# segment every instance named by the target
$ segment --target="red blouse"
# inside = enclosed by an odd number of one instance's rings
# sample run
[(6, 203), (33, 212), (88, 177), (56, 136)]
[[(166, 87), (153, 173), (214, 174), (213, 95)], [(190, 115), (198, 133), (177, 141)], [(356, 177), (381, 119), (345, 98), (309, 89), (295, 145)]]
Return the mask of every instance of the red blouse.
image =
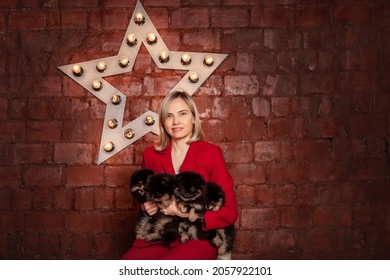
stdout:
[[(202, 175), (206, 181), (215, 183), (221, 186), (224, 192), (226, 197), (224, 206), (219, 211), (206, 211), (204, 218), (204, 230), (209, 230), (221, 228), (234, 224), (238, 217), (237, 210), (237, 203), (235, 193), (233, 187), (233, 180), (227, 169), (221, 149), (216, 145), (203, 141), (200, 141), (191, 143), (185, 158), (179, 171), (191, 171), (196, 172)], [(162, 151), (156, 151), (153, 146), (146, 148), (143, 155), (142, 168), (148, 168), (158, 172), (162, 172), (171, 174), (175, 174), (171, 154), (171, 144)]]

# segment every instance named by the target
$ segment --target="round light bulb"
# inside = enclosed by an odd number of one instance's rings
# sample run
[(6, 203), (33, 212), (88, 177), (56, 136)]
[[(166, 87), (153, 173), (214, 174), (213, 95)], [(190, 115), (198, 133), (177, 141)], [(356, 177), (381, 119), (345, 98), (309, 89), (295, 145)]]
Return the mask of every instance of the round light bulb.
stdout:
[(132, 33), (128, 35), (127, 40), (127, 44), (130, 46), (135, 46), (137, 43), (137, 39), (135, 35), (135, 34)]
[(151, 116), (146, 116), (145, 119), (145, 124), (149, 126), (153, 125), (155, 122), (154, 118)]
[(191, 56), (188, 54), (186, 53), (182, 55), (181, 59), (181, 63), (184, 65), (189, 65), (191, 62)]
[(104, 61), (100, 61), (96, 66), (96, 69), (100, 72), (104, 72), (107, 68), (107, 66), (105, 62)]
[(107, 152), (110, 152), (114, 150), (115, 146), (113, 143), (114, 142), (109, 141), (105, 143), (103, 148), (105, 148), (103, 149)]
[(119, 63), (122, 68), (123, 66), (123, 68), (128, 66), (129, 64), (129, 60), (127, 56), (122, 56), (120, 59)]
[(203, 62), (206, 67), (211, 67), (214, 63), (214, 59), (212, 55), (206, 55)]
[(126, 129), (124, 133), (125, 138), (130, 139), (132, 139), (135, 135), (135, 133), (133, 129), (129, 128), (130, 129)]
[(96, 80), (95, 79), (92, 83), (92, 88), (97, 91), (99, 91), (102, 87), (103, 86), (101, 82), (102, 81)]
[(134, 20), (136, 24), (141, 25), (143, 25), (145, 22), (145, 18), (142, 13), (137, 13), (135, 16)]
[(157, 38), (155, 34), (153, 33), (149, 33), (147, 36), (147, 40), (148, 44), (152, 45), (156, 43), (157, 42)]
[(195, 83), (199, 80), (199, 76), (196, 72), (192, 72), (191, 74), (190, 72), (189, 78), (190, 82)]
[(112, 95), (111, 99), (111, 103), (115, 105), (117, 105), (121, 103), (121, 99), (120, 95), (114, 94), (116, 95)]
[(169, 53), (167, 51), (163, 51), (160, 53), (159, 60), (161, 63), (165, 63), (169, 61), (170, 57), (169, 58)]
[(108, 122), (108, 127), (112, 129), (116, 128), (118, 126), (118, 122), (117, 120), (113, 118), (112, 120), (111, 118)]
[(79, 76), (83, 75), (84, 71), (82, 67), (80, 65), (76, 64), (72, 67), (72, 71), (75, 76)]

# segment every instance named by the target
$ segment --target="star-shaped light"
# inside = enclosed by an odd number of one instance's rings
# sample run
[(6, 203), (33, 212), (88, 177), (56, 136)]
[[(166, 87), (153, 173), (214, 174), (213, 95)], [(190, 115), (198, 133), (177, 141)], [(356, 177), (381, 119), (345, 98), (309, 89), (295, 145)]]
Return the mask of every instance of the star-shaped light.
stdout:
[(174, 51), (169, 50), (140, 2), (138, 0), (119, 51), (117, 55), (83, 62), (60, 66), (59, 69), (107, 105), (106, 109), (100, 145), (98, 165), (150, 132), (158, 135), (158, 114), (149, 110), (123, 127), (123, 119), (125, 110), (126, 96), (102, 78), (131, 71), (142, 43), (143, 43), (158, 68), (165, 69), (171, 69), (187, 71), (183, 78), (170, 91), (182, 90), (192, 95), (200, 86), (215, 70), (227, 56), (226, 54)]

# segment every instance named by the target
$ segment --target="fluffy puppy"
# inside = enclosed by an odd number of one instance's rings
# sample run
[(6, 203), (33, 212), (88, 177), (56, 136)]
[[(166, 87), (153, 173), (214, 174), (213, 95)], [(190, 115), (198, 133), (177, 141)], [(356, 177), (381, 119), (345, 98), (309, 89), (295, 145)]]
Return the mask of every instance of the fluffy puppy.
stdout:
[[(210, 231), (210, 235), (209, 239), (211, 243), (218, 249), (218, 255), (222, 255), (233, 250), (233, 246), (235, 237), (235, 229), (234, 225), (232, 225), (227, 227)], [(207, 193), (207, 204), (206, 206), (207, 210), (217, 211), (224, 205), (225, 201), (225, 196), (223, 191), (221, 187), (217, 184), (211, 182), (207, 182), (206, 185), (208, 190)]]
[[(163, 215), (165, 214), (159, 212), (152, 216), (143, 211), (140, 211), (136, 222), (135, 231), (136, 239), (141, 239), (148, 242), (163, 241), (170, 242), (178, 238), (179, 238), (178, 223), (176, 217)], [(130, 192), (138, 203), (143, 203), (157, 196), (150, 193), (151, 190), (155, 190), (155, 186), (164, 185), (165, 180), (165, 176), (156, 175), (153, 170), (147, 169), (140, 169), (132, 174), (130, 181)], [(160, 178), (163, 182), (159, 182)], [(154, 177), (150, 179), (151, 175)]]
[(175, 178), (176, 182), (176, 187), (174, 188), (174, 192), (176, 199), (178, 209), (183, 213), (189, 213), (189, 219), (192, 223), (198, 219), (202, 219), (204, 213), (206, 209), (207, 199), (207, 192), (206, 183), (203, 177), (199, 174), (195, 172), (188, 171), (177, 174)]
[(165, 207), (169, 206), (172, 202), (174, 198), (174, 191), (176, 184), (175, 180), (175, 176), (170, 174), (164, 173), (156, 173), (149, 176), (145, 185), (144, 188), (146, 195), (147, 200), (154, 201), (159, 207), (163, 206)]
[(181, 238), (181, 242), (185, 242), (191, 239), (208, 239), (209, 233), (203, 230), (202, 227), (203, 215), (206, 209), (207, 199), (206, 201), (207, 192), (205, 180), (200, 174), (193, 172), (188, 171), (177, 174), (175, 178), (176, 182), (176, 186), (174, 190), (175, 197), (178, 209), (183, 213), (188, 213), (189, 215), (188, 219), (182, 219), (178, 228)]
[(130, 180), (130, 189), (129, 187), (130, 192), (138, 203), (143, 203), (147, 201), (147, 196), (145, 191), (145, 187), (147, 180), (149, 176), (155, 173), (153, 170), (149, 169), (139, 169), (132, 174)]

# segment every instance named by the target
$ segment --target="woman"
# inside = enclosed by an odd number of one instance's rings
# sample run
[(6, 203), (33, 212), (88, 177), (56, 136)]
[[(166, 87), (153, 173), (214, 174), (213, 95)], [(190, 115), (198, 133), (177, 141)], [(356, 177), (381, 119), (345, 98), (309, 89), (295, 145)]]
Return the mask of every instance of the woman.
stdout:
[[(206, 211), (203, 218), (203, 229), (207, 231), (225, 227), (234, 224), (237, 219), (237, 204), (233, 187), (233, 180), (227, 171), (222, 152), (220, 148), (203, 140), (203, 134), (197, 108), (191, 96), (184, 92), (174, 91), (165, 97), (162, 103), (159, 116), (160, 126), (160, 134), (158, 144), (144, 150), (142, 168), (147, 168), (159, 172), (174, 174), (185, 171), (192, 171), (201, 174), (206, 181), (217, 183), (223, 188), (226, 197), (225, 204), (219, 211)], [(135, 240), (131, 249), (124, 255), (122, 259), (206, 259), (217, 259), (217, 250), (206, 240), (192, 240), (182, 243), (178, 240), (168, 244), (163, 242), (153, 242), (149, 243), (143, 240)], [(188, 214), (179, 211), (175, 203), (160, 210), (167, 215), (176, 215), (188, 219)], [(141, 211), (145, 211), (150, 215), (154, 215), (159, 209), (154, 202), (149, 201), (141, 205)]]

